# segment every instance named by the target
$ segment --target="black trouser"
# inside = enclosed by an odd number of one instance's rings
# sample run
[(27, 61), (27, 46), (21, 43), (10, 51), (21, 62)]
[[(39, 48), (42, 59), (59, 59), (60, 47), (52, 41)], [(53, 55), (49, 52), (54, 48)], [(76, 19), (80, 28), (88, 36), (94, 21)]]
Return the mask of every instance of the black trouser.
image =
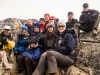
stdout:
[(92, 31), (94, 28), (96, 31), (99, 25), (100, 20), (100, 16), (99, 16), (95, 19), (94, 23), (88, 24), (80, 25), (79, 29), (84, 31), (87, 32)]
[(34, 71), (37, 65), (34, 60), (28, 57), (25, 57), (25, 58), (22, 56), (18, 56), (18, 62), (17, 60), (18, 66), (18, 67), (24, 70), (27, 70), (27, 75), (32, 75), (32, 74)]

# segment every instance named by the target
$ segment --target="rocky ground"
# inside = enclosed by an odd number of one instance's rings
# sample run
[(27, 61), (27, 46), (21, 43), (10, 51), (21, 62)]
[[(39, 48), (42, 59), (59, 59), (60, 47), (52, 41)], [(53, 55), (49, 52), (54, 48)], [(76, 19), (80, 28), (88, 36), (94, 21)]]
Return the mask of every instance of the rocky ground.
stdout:
[[(60, 75), (100, 75), (100, 29), (98, 29), (98, 35), (96, 36), (93, 35), (92, 32), (84, 33), (86, 32), (81, 33), (80, 38), (82, 41), (82, 51), (81, 49), (77, 57), (77, 62), (75, 63), (76, 64), (68, 68), (59, 68)], [(15, 23), (11, 22), (11, 18), (7, 19), (8, 20), (4, 19), (6, 20), (0, 22), (0, 27), (2, 27), (8, 23), (8, 25), (12, 25), (10, 24), (15, 25), (13, 24)], [(11, 75), (21, 75), (23, 74), (18, 74), (16, 70), (16, 64), (17, 63), (13, 62), (13, 68), (11, 72)], [(13, 34), (18, 34), (19, 31), (17, 30), (13, 30)], [(26, 22), (26, 20), (22, 20), (24, 21), (22, 23)], [(11, 57), (13, 58), (13, 54)], [(13, 36), (16, 37), (16, 35)]]

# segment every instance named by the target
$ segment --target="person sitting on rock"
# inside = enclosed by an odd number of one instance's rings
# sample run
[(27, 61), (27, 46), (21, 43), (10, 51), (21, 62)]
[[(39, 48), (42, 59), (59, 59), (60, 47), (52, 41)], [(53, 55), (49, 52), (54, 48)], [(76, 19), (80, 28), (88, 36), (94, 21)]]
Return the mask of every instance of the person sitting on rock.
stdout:
[(33, 26), (33, 23), (31, 19), (28, 19), (27, 22), (28, 23), (24, 25), (28, 27), (28, 32), (30, 36), (31, 34), (31, 33), (33, 29), (32, 30)]
[(99, 25), (100, 20), (99, 11), (91, 9), (89, 9), (89, 5), (86, 3), (83, 4), (83, 8), (82, 15), (80, 17), (79, 22), (80, 24), (79, 29), (85, 31), (85, 32), (89, 32), (92, 31), (94, 35), (97, 35), (97, 29)]
[(13, 50), (14, 50), (14, 53), (16, 57), (16, 59), (18, 70), (19, 73), (23, 71), (21, 69), (20, 66), (20, 62), (18, 60), (21, 54), (25, 51), (26, 51), (26, 50), (28, 47), (29, 43), (28, 42), (29, 38), (28, 27), (27, 26), (23, 26), (21, 30), (21, 34), (18, 34), (18, 39), (16, 45)]
[(74, 19), (74, 15), (73, 12), (69, 11), (71, 12), (68, 12), (68, 21), (66, 23), (66, 29), (69, 30), (73, 28), (77, 29), (76, 30), (76, 35), (78, 38), (79, 34), (79, 31), (78, 26), (80, 25), (77, 19)]
[(22, 69), (23, 75), (32, 75), (32, 74), (36, 67), (38, 63), (40, 57), (42, 53), (41, 48), (42, 50), (42, 47), (37, 45), (37, 38), (32, 38), (29, 42), (29, 47), (26, 51), (21, 54), (23, 55), (20, 55), (18, 59), (20, 68)]
[(43, 28), (47, 28), (46, 27), (49, 22), (49, 20), (50, 14), (46, 13), (44, 15), (45, 23), (45, 27)]
[(32, 38), (37, 38), (38, 41), (42, 35), (42, 33), (40, 31), (40, 24), (39, 23), (35, 23), (33, 27), (33, 32), (32, 30), (31, 34), (29, 38), (31, 39)]
[(45, 28), (45, 19), (44, 18), (40, 18), (39, 22), (40, 26), (40, 32), (43, 32)]
[(12, 68), (12, 67), (9, 62), (8, 59), (7, 55), (10, 56), (8, 55), (12, 53), (11, 52), (15, 45), (15, 41), (14, 43), (12, 35), (13, 36), (11, 33), (11, 29), (10, 26), (4, 26), (4, 30), (1, 32), (0, 37), (0, 63), (1, 61), (0, 65), (2, 62), (2, 66), (4, 64), (5, 67), (3, 68), (6, 70), (11, 70)]
[[(74, 64), (74, 63), (76, 59), (76, 58), (75, 54), (71, 54), (71, 52), (75, 49), (76, 43), (76, 38), (70, 33), (66, 33), (65, 36), (65, 38), (62, 43), (61, 47), (57, 49), (53, 49), (46, 51), (46, 58), (42, 59), (44, 58), (40, 58), (40, 59), (39, 63), (37, 67), (33, 73), (32, 75), (42, 75), (46, 67), (46, 64), (48, 68), (48, 72), (51, 74), (49, 75), (59, 75), (58, 70), (57, 66), (58, 67), (59, 66), (64, 67), (68, 67)], [(63, 24), (65, 23), (57, 22), (60, 24), (57, 26), (65, 26)]]

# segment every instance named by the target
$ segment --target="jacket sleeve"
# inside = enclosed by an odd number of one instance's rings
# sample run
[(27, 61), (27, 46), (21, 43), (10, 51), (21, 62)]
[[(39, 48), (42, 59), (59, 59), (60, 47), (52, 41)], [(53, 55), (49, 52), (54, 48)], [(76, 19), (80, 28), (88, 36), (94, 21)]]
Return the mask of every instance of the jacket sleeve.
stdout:
[(65, 38), (65, 42), (64, 46), (63, 46), (60, 48), (59, 49), (60, 52), (66, 54), (70, 54), (71, 51), (74, 50), (75, 46), (76, 46), (76, 42), (75, 37), (74, 39), (72, 34), (68, 33), (69, 34), (65, 35), (66, 37)]
[(32, 53), (32, 59), (34, 60), (39, 59), (42, 53), (40, 49), (41, 48), (36, 48), (36, 50), (35, 50), (33, 55)]
[(100, 13), (96, 10), (90, 10), (92, 11), (92, 15), (93, 17), (97, 17), (99, 14)]

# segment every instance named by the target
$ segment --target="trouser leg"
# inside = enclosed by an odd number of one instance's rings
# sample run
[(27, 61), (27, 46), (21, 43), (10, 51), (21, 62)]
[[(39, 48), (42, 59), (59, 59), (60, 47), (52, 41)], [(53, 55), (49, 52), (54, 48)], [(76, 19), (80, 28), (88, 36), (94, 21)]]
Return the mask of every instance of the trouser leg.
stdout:
[(46, 62), (47, 58), (46, 60), (47, 54), (45, 51), (41, 56), (38, 64), (35, 70), (32, 75), (42, 75), (46, 67), (47, 61)]
[(54, 73), (58, 71), (58, 69), (57, 65), (64, 67), (68, 67), (74, 64), (74, 61), (71, 59), (66, 55), (64, 55), (58, 52), (54, 51), (49, 51), (48, 50), (47, 55), (48, 69), (49, 73)]
[(100, 22), (100, 16), (98, 16), (95, 21), (93, 29), (94, 28), (96, 31), (98, 27)]
[(25, 63), (27, 71), (27, 75), (32, 75), (32, 74), (34, 71), (37, 65), (36, 62), (32, 59), (28, 57), (25, 57)]
[(18, 69), (22, 69), (22, 70), (26, 68), (25, 66), (24, 57), (20, 55), (16, 58), (17, 61)]
[(10, 64), (8, 63), (7, 54), (6, 56), (6, 51), (0, 51), (1, 60), (3, 63), (5, 67), (5, 69), (11, 69), (12, 68)]

